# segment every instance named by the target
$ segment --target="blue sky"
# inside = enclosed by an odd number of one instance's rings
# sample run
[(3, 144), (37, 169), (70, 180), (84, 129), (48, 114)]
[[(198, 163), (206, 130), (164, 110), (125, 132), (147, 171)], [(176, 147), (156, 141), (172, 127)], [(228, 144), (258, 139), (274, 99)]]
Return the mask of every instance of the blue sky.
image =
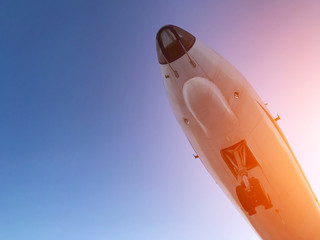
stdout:
[[(272, 110), (281, 111), (283, 128), (298, 157), (306, 157), (301, 163), (313, 187), (319, 179), (313, 168), (320, 166), (315, 160), (320, 155), (314, 150), (320, 144), (314, 134), (310, 145), (305, 139), (310, 140), (308, 133), (320, 134), (319, 126), (320, 112), (303, 106), (317, 102), (318, 94), (313, 85), (319, 81), (320, 73), (316, 64), (320, 57), (319, 4), (315, 2), (275, 1), (144, 1), (41, 1), (6, 1), (1, 3), (0, 16), (0, 109), (1, 113), (0, 184), (0, 239), (14, 240), (71, 239), (79, 240), (166, 239), (257, 239), (255, 233), (230, 203), (198, 160), (193, 159), (192, 150), (173, 116), (163, 85), (155, 52), (155, 34), (160, 27), (166, 24), (174, 24), (187, 30), (222, 54), (246, 76), (261, 96), (273, 104)], [(308, 94), (304, 100), (296, 104), (293, 110), (287, 107), (302, 90)], [(314, 116), (305, 130), (296, 116), (310, 115)], [(305, 78), (304, 85), (301, 91), (301, 75)]]

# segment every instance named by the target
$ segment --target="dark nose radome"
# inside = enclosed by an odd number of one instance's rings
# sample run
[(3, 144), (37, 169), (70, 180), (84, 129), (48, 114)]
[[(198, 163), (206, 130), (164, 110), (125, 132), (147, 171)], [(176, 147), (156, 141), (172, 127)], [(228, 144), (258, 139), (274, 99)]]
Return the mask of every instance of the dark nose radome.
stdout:
[(195, 37), (186, 31), (176, 26), (172, 25), (166, 25), (159, 30), (156, 37), (156, 44), (157, 50), (158, 60), (160, 64), (165, 64), (170, 63), (176, 60), (184, 55), (187, 51), (191, 49), (195, 41)]

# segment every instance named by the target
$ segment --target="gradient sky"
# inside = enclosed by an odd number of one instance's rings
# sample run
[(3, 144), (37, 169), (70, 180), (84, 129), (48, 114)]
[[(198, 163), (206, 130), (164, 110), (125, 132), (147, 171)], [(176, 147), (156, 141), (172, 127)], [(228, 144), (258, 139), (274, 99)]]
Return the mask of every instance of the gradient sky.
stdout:
[(320, 1), (259, 1), (247, 0), (193, 1), (187, 0), (137, 1), (67, 0), (45, 1), (41, 0), (27, 1), (11, 0), (0, 3), (0, 110), (1, 114), (0, 181), (0, 239), (13, 240), (129, 240), (257, 239), (256, 234), (230, 203), (199, 161), (193, 158), (192, 151), (170, 108), (162, 81), (155, 51), (155, 33), (164, 24), (174, 24), (187, 30), (220, 53), (240, 70), (267, 103), (274, 115), (279, 114), (281, 118), (279, 122), (316, 194), (320, 197), (320, 111), (319, 104), (320, 82)]

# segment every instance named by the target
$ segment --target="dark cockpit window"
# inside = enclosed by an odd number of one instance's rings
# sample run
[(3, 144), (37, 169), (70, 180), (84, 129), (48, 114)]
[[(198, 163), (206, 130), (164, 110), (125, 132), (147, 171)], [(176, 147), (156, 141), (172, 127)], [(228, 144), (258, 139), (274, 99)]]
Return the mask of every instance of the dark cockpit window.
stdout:
[(162, 42), (163, 48), (165, 51), (165, 56), (169, 62), (171, 62), (177, 59), (183, 55), (184, 53), (184, 51), (180, 43), (177, 39), (175, 34), (174, 34), (172, 30), (168, 29), (166, 29), (161, 32), (160, 37)]
[(195, 41), (195, 37), (182, 29), (172, 25), (168, 25), (160, 29), (157, 35), (157, 42), (156, 40), (158, 60), (160, 64), (165, 64), (170, 63), (183, 56), (193, 45)]
[(182, 43), (187, 51), (192, 47), (195, 41), (195, 37), (189, 33), (182, 29), (175, 26), (173, 26), (174, 31), (175, 30), (179, 37)]

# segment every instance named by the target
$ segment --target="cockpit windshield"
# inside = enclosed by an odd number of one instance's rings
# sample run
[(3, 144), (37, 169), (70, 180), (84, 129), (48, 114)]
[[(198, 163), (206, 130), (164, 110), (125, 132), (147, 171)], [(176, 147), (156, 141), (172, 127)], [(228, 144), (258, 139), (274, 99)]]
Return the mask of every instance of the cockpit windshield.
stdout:
[(193, 45), (195, 41), (195, 37), (181, 28), (172, 25), (168, 25), (163, 27), (158, 31), (156, 39), (157, 51), (158, 59), (160, 64), (165, 64), (170, 63), (183, 56)]

